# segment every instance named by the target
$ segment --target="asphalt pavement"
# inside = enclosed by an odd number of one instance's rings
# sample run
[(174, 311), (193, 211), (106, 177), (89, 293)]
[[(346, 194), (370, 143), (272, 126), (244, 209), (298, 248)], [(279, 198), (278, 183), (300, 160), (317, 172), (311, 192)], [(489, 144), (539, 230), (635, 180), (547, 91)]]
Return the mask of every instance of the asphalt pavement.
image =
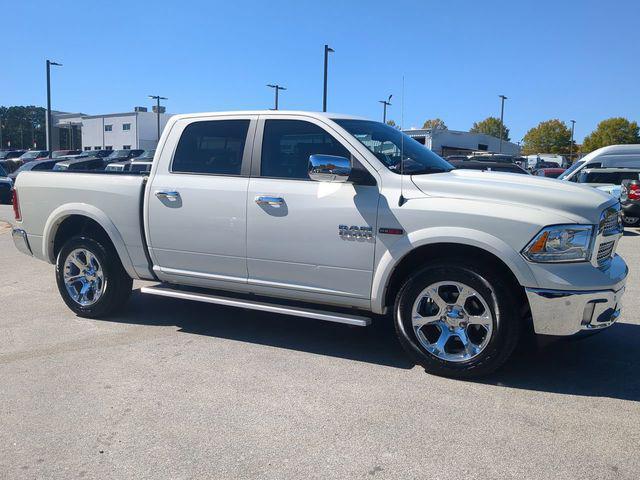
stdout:
[[(639, 231), (626, 233), (618, 249), (631, 267), (622, 321), (607, 331), (586, 340), (545, 342), (538, 350), (520, 350), (503, 370), (481, 381), (450, 380), (429, 375), (406, 358), (390, 326), (381, 321), (367, 329), (144, 295), (135, 290), (126, 312), (107, 320), (87, 320), (72, 315), (58, 295), (52, 266), (20, 254), (12, 244), (8, 228), (0, 223), (0, 478), (5, 479), (147, 479), (468, 479), (636, 479), (640, 477), (640, 240)], [(0, 218), (11, 218), (10, 207), (2, 206)]]

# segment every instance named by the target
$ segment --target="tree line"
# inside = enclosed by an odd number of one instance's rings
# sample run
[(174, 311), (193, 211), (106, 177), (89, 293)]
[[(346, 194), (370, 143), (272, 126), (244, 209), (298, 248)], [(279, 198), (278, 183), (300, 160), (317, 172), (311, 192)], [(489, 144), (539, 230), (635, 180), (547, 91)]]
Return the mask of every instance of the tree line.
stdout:
[(46, 109), (41, 107), (31, 106), (12, 106), (8, 107), (0, 106), (0, 148), (5, 148), (24, 149), (35, 148), (44, 149), (46, 142), (46, 125), (45, 121)]
[[(605, 146), (619, 144), (640, 144), (640, 129), (637, 122), (620, 117), (615, 117), (601, 121), (591, 133), (585, 137), (582, 144), (577, 144), (574, 140), (571, 146), (571, 130), (566, 123), (558, 119), (553, 119), (541, 122), (536, 126), (527, 131), (522, 142), (522, 154), (553, 153), (567, 155), (571, 152), (575, 154), (585, 154)], [(475, 122), (469, 132), (474, 133), (484, 133), (510, 142), (509, 129), (505, 124), (501, 127), (499, 118), (489, 117), (481, 121)], [(445, 122), (439, 118), (425, 120), (422, 129), (447, 129)], [(389, 123), (395, 126), (394, 122), (390, 119)]]

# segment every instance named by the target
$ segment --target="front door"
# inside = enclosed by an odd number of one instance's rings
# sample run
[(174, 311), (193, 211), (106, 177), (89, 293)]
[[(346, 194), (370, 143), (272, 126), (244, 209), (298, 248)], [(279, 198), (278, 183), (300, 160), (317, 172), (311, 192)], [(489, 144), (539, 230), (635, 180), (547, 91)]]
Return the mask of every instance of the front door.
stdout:
[(257, 117), (226, 117), (222, 119), (183, 119), (173, 127), (182, 131), (176, 146), (166, 145), (165, 150), (176, 149), (168, 166), (160, 165), (151, 185), (148, 201), (148, 240), (156, 274), (162, 280), (222, 288), (227, 282), (246, 283), (247, 278), (246, 257), (246, 201), (251, 148)]
[(335, 295), (366, 299), (370, 297), (375, 240), (377, 210), (379, 194), (374, 178), (367, 172), (371, 179), (364, 184), (315, 182), (307, 175), (309, 156), (313, 154), (324, 154), (355, 158), (351, 147), (335, 138), (319, 120), (293, 116), (289, 118), (262, 116), (259, 123), (252, 175), (247, 200), (247, 260), (249, 284), (301, 292), (321, 299), (323, 295)]

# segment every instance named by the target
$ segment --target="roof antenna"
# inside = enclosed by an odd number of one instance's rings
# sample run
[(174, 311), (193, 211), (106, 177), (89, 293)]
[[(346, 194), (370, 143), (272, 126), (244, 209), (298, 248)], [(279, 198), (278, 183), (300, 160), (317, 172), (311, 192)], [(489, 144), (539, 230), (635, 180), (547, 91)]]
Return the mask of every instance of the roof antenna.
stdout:
[(404, 164), (404, 134), (402, 133), (403, 129), (404, 121), (404, 73), (402, 79), (401, 104), (401, 122), (400, 120), (401, 141), (400, 169), (401, 180), (400, 185), (400, 195), (398, 205), (400, 208), (407, 200), (403, 195)]

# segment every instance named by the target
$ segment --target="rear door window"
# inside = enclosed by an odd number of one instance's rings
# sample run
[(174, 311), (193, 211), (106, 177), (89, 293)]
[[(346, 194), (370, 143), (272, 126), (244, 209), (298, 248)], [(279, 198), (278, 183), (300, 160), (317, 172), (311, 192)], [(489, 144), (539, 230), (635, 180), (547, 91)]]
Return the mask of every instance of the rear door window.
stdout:
[(218, 120), (193, 122), (185, 128), (178, 143), (174, 156), (171, 169), (172, 173), (189, 173), (219, 175), (240, 175), (247, 134), (250, 122), (249, 118), (236, 120)]

